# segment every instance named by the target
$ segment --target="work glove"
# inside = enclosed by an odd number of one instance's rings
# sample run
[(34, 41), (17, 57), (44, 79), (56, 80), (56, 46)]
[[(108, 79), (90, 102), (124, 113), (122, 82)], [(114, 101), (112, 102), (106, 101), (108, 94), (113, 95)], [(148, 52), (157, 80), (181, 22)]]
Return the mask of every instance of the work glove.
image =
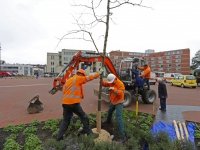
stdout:
[(100, 75), (102, 75), (104, 71), (104, 69), (102, 67), (99, 72)]
[(114, 90), (114, 87), (109, 87), (108, 91), (109, 90)]

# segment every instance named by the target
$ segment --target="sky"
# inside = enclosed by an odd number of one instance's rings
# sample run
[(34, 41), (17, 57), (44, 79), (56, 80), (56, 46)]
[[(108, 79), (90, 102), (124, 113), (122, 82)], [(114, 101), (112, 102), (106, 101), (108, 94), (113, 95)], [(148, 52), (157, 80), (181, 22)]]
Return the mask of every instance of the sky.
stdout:
[[(84, 41), (82, 38), (84, 33), (65, 35), (71, 31), (78, 31), (82, 26), (86, 30), (92, 33), (92, 36), (99, 51), (103, 52), (105, 29), (105, 23), (99, 23), (92, 28), (87, 28), (86, 24), (91, 23), (94, 19), (91, 10), (81, 6), (77, 6), (81, 0), (0, 0), (0, 26), (1, 60), (5, 60), (6, 63), (37, 64), (47, 64), (47, 52), (51, 52), (56, 53), (62, 49), (95, 50), (94, 43), (85, 40), (90, 40), (88, 34), (84, 34)], [(140, 7), (129, 5), (123, 5), (111, 10), (112, 13), (109, 25), (109, 30), (107, 48), (107, 52), (114, 50), (128, 51), (133, 52), (144, 52), (148, 49), (153, 49), (157, 52), (189, 48), (191, 59), (200, 48), (200, 0), (143, 0), (142, 5), (148, 7)], [(99, 17), (106, 14), (106, 1), (104, 0), (95, 12)], [(91, 6), (91, 0), (82, 0), (80, 4), (87, 4), (87, 6)], [(141, 2), (138, 0), (130, 0), (131, 2), (136, 3)], [(64, 36), (65, 38), (60, 42), (58, 40)], [(78, 20), (79, 25), (76, 24)]]

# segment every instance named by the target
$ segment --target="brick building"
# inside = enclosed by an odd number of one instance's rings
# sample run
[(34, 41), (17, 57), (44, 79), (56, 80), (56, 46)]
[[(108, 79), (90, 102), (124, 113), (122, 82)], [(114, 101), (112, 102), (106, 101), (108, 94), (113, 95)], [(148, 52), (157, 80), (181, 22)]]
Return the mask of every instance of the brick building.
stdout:
[(159, 52), (154, 52), (154, 50), (146, 50), (145, 53), (138, 52), (134, 52), (120, 51), (121, 50), (115, 51), (111, 51), (109, 54), (110, 58), (114, 65), (117, 70), (119, 69), (120, 63), (122, 58), (131, 57), (140, 57), (144, 56), (148, 64), (151, 68), (152, 72), (156, 71), (170, 73), (175, 73), (190, 74), (190, 49), (188, 48), (184, 49), (174, 50)]

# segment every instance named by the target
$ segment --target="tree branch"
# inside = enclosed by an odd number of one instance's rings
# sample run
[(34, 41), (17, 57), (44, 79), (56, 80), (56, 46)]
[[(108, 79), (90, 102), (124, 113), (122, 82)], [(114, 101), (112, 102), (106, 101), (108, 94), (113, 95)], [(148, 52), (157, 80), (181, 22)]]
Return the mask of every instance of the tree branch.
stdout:
[(125, 0), (124, 2), (121, 2), (117, 0), (114, 1), (110, 3), (114, 3), (112, 4), (117, 3), (119, 3), (115, 6), (109, 8), (112, 9), (113, 9), (121, 6), (126, 4), (130, 4), (130, 5), (142, 7), (154, 9), (151, 7), (149, 7), (141, 5), (142, 4), (142, 0), (141, 1), (139, 4), (135, 3), (129, 2), (129, 0)]

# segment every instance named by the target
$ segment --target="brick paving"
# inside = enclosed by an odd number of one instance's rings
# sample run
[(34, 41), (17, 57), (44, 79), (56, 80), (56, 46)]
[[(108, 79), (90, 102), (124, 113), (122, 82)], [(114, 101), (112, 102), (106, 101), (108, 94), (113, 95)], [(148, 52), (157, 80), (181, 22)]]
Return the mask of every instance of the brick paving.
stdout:
[[(33, 78), (25, 78), (21, 79), (11, 78), (4, 79), (0, 79), (0, 128), (4, 127), (9, 124), (13, 124), (16, 125), (22, 123), (29, 123), (35, 119), (42, 121), (47, 120), (51, 118), (57, 119), (62, 117), (62, 109), (61, 104), (62, 94), (60, 91), (53, 95), (49, 94), (48, 92), (53, 86), (53, 78), (41, 78), (37, 79)], [(170, 109), (180, 111), (178, 117), (191, 121), (200, 122), (199, 116), (200, 112), (198, 108), (200, 105), (199, 99), (200, 95), (200, 86), (195, 89), (175, 87), (168, 84), (166, 84), (168, 89), (169, 97), (167, 100), (167, 113), (170, 112)], [(98, 99), (93, 93), (93, 89), (99, 89), (98, 81), (100, 80), (95, 80), (84, 85), (85, 89), (85, 97), (82, 101), (82, 106), (86, 113), (92, 113), (97, 111)], [(28, 103), (35, 95), (39, 95), (40, 100), (45, 106), (43, 112), (35, 114), (28, 114), (27, 110), (29, 103)], [(155, 108), (149, 104), (145, 104), (139, 99), (139, 112), (154, 114), (157, 116), (156, 121), (161, 120), (160, 116), (162, 112), (158, 111), (159, 103), (158, 97), (155, 104)], [(110, 105), (102, 100), (102, 111), (106, 111)], [(125, 109), (131, 110), (135, 110), (135, 101), (133, 100), (130, 106)], [(157, 92), (157, 85), (151, 85), (151, 88)], [(194, 110), (192, 106), (198, 107)], [(190, 107), (192, 109), (187, 109)], [(176, 116), (174, 116), (176, 121)], [(179, 107), (184, 106), (186, 107)]]

